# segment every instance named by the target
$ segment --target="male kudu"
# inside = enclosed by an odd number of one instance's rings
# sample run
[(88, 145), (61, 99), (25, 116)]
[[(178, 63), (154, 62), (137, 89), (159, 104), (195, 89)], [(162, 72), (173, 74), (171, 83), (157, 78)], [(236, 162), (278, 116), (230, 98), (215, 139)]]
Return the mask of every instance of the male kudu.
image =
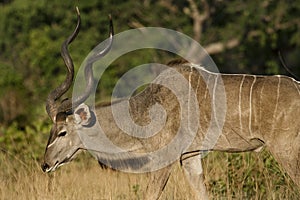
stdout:
[[(186, 79), (196, 95), (197, 103), (201, 116), (198, 121), (199, 125), (194, 139), (189, 147), (184, 151), (179, 159), (196, 198), (207, 198), (203, 182), (201, 160), (200, 154), (204, 150), (210, 151), (239, 152), (258, 150), (262, 147), (267, 148), (286, 171), (295, 183), (300, 187), (300, 83), (286, 76), (260, 76), (240, 74), (239, 75), (212, 73), (194, 64), (186, 62), (173, 62), (168, 65)], [(131, 137), (123, 132), (115, 122), (111, 107), (118, 105), (121, 101), (99, 105), (93, 110), (83, 103), (89, 96), (93, 88), (93, 73), (92, 68), (93, 62), (102, 57), (109, 51), (112, 44), (113, 34), (112, 22), (110, 26), (110, 37), (108, 46), (100, 53), (93, 56), (87, 62), (85, 70), (87, 83), (85, 92), (76, 99), (64, 101), (58, 105), (57, 100), (68, 91), (73, 81), (74, 71), (72, 60), (68, 52), (68, 46), (78, 34), (80, 26), (80, 16), (78, 11), (78, 19), (76, 29), (63, 44), (61, 53), (68, 71), (65, 81), (50, 93), (47, 100), (47, 111), (53, 123), (42, 166), (43, 171), (48, 172), (56, 170), (59, 166), (72, 160), (79, 150), (87, 150), (76, 131), (92, 127), (98, 122), (109, 139), (122, 148), (140, 152), (147, 152), (161, 148), (169, 143), (176, 134), (180, 123), (180, 105), (175, 95), (167, 88), (159, 84), (151, 84), (143, 91), (129, 99), (129, 112), (135, 123), (143, 126), (151, 122), (149, 114), (154, 105), (159, 104), (164, 108), (167, 115), (165, 125), (155, 136), (145, 139)], [(227, 108), (221, 133), (215, 145), (209, 149), (202, 149), (202, 143), (218, 108), (215, 97), (221, 82), (225, 91)], [(166, 167), (150, 173), (150, 179), (144, 197), (146, 199), (158, 199), (164, 188), (174, 164), (170, 164)], [(111, 161), (100, 152), (95, 152), (96, 156), (100, 163), (105, 163), (109, 164), (117, 160)], [(124, 167), (144, 167), (141, 165), (135, 166), (125, 160), (119, 162), (124, 162)], [(143, 163), (148, 163), (147, 158)]]

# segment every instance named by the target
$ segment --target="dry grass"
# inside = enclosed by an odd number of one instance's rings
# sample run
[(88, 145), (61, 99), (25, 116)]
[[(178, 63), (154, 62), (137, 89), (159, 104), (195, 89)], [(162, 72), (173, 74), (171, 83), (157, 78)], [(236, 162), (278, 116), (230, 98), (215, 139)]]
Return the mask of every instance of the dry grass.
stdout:
[[(79, 161), (66, 165), (62, 167), (54, 173), (46, 174), (41, 171), (38, 161), (32, 161), (29, 165), (14, 159), (8, 158), (7, 156), (1, 155), (0, 190), (0, 200), (21, 199), (39, 199), (67, 199), (73, 200), (78, 199), (89, 199), (93, 200), (112, 199), (126, 199), (130, 200), (135, 199), (143, 199), (142, 194), (143, 189), (146, 187), (147, 179), (148, 178), (146, 174), (130, 174), (109, 170), (101, 169), (97, 163), (93, 158), (86, 158), (90, 156), (81, 157)], [(171, 181), (180, 183), (176, 186), (172, 184), (166, 188), (166, 193), (162, 199), (187, 199), (186, 190), (178, 190), (177, 186), (184, 187), (183, 180), (178, 180), (184, 176), (174, 176)]]
[[(147, 176), (144, 174), (129, 174), (101, 169), (95, 160), (86, 155), (81, 156), (78, 161), (62, 167), (57, 172), (49, 174), (45, 174), (40, 170), (39, 162), (35, 161), (21, 161), (16, 157), (1, 153), (0, 158), (0, 199), (4, 200), (17, 199), (76, 199), (89, 199), (93, 200), (108, 199), (143, 199), (142, 193), (147, 183)], [(211, 199), (300, 199), (299, 192), (290, 179), (281, 172), (276, 162), (271, 158), (267, 152), (257, 154), (253, 153), (233, 154), (213, 153), (204, 159), (204, 167), (207, 185)], [(161, 199), (191, 199), (190, 193), (190, 189), (185, 180), (179, 166), (175, 167)]]
[(261, 199), (265, 200), (286, 199), (300, 199), (300, 194), (298, 189), (289, 177), (282, 170), (278, 164), (267, 151), (264, 151), (259, 153), (241, 153), (237, 154), (217, 153), (209, 154), (204, 161), (205, 176), (207, 188), (212, 199)]

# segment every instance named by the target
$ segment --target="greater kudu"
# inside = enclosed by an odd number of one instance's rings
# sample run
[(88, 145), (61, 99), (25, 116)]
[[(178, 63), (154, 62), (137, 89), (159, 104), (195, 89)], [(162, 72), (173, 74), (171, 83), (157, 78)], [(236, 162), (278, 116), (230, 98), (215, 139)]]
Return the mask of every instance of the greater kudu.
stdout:
[[(271, 76), (239, 75), (212, 73), (199, 66), (186, 62), (173, 62), (169, 65), (186, 78), (195, 92), (201, 115), (199, 119), (199, 128), (191, 145), (182, 155), (180, 160), (186, 176), (197, 199), (207, 198), (202, 178), (202, 169), (200, 155), (203, 150), (200, 146), (206, 133), (211, 120), (215, 102), (214, 93), (209, 93), (209, 87), (217, 88), (221, 78), (225, 89), (227, 110), (225, 114), (225, 119), (221, 134), (213, 148), (204, 150), (211, 151), (215, 150), (227, 152), (241, 152), (257, 150), (263, 147), (267, 148), (286, 171), (295, 183), (300, 187), (300, 86), (298, 81), (285, 76)], [(58, 107), (56, 102), (70, 87), (73, 81), (74, 71), (72, 60), (68, 52), (68, 46), (78, 34), (80, 25), (80, 16), (78, 11), (78, 19), (76, 29), (68, 39), (63, 43), (61, 53), (68, 71), (65, 81), (49, 94), (47, 101), (47, 111), (53, 123), (42, 166), (43, 171), (50, 172), (73, 159), (77, 151), (86, 149), (77, 133), (78, 129), (95, 126), (95, 118), (101, 125), (107, 135), (115, 144), (128, 149), (137, 149), (136, 151), (147, 151), (160, 148), (165, 145), (175, 136), (180, 120), (180, 106), (173, 92), (158, 84), (150, 84), (145, 90), (129, 99), (130, 111), (131, 116), (137, 124), (144, 125), (148, 123), (150, 119), (149, 114), (152, 106), (158, 103), (163, 106), (167, 114), (165, 126), (158, 134), (147, 140), (133, 138), (122, 132), (115, 122), (110, 108), (121, 101), (99, 106), (93, 111), (86, 105), (82, 104), (88, 97), (93, 86), (93, 80), (92, 65), (94, 61), (102, 57), (109, 51), (112, 44), (113, 33), (112, 22), (110, 26), (110, 38), (108, 46), (99, 54), (94, 55), (86, 64), (85, 72), (87, 80), (85, 93), (73, 101), (73, 107), (71, 100), (65, 100)], [(149, 199), (158, 199), (169, 177), (172, 164), (164, 168), (150, 173), (150, 180), (144, 198)], [(97, 158), (102, 163), (101, 152), (99, 152)]]

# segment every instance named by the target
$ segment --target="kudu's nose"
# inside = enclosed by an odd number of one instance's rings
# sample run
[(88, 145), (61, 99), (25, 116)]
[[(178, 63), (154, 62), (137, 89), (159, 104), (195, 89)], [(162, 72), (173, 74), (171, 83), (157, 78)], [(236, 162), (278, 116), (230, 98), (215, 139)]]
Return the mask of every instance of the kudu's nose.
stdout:
[(41, 167), (44, 173), (45, 171), (46, 173), (46, 171), (49, 167), (50, 166), (46, 163), (43, 163), (41, 166)]

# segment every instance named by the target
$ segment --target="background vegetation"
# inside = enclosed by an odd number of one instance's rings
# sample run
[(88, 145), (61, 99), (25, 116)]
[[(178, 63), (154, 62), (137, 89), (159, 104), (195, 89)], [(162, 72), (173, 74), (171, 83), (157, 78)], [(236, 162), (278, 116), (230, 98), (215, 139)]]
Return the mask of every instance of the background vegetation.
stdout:
[[(159, 0), (155, 1), (149, 0), (138, 1), (128, 0), (109, 0), (67, 1), (55, 0), (50, 1), (42, 0), (0, 0), (0, 156), (0, 184), (1, 199), (9, 199), (14, 192), (27, 188), (28, 196), (39, 190), (41, 186), (47, 187), (49, 191), (42, 196), (37, 196), (33, 198), (49, 198), (57, 191), (44, 180), (47, 175), (42, 175), (38, 167), (42, 158), (50, 127), (50, 122), (44, 108), (47, 94), (64, 79), (65, 71), (60, 54), (60, 45), (73, 29), (76, 22), (75, 5), (80, 8), (82, 19), (82, 28), (78, 38), (70, 47), (71, 54), (77, 69), (90, 50), (107, 37), (108, 33), (108, 14), (112, 14), (116, 33), (133, 28), (148, 26), (164, 27), (182, 32), (194, 38), (210, 53), (221, 72), (234, 73), (275, 74), (287, 74), (279, 61), (278, 50), (286, 59), (287, 64), (295, 74), (300, 74), (300, 38), (300, 2), (288, 0), (247, 0), (243, 1), (237, 0), (228, 1), (222, 0)], [(258, 199), (299, 198), (297, 190), (268, 153), (268, 151), (258, 155), (248, 154), (215, 154), (205, 160), (207, 183), (211, 193), (216, 197)], [(167, 62), (171, 58), (160, 52), (143, 52), (126, 56), (112, 65), (100, 85), (100, 99), (106, 98), (112, 89), (117, 78), (130, 67), (153, 61), (163, 63)], [(128, 190), (134, 192), (125, 198), (140, 198), (139, 186), (131, 183)], [(181, 194), (177, 195), (176, 185), (164, 197), (187, 198), (184, 188)], [(62, 196), (68, 199), (81, 198), (70, 191)], [(93, 167), (88, 168), (77, 163), (73, 167), (81, 172), (83, 167), (98, 172)], [(28, 189), (28, 183), (37, 180), (42, 181)], [(72, 172), (67, 168), (63, 171), (67, 174)], [(114, 195), (104, 197), (118, 199)], [(54, 180), (60, 183), (59, 175)], [(96, 190), (104, 194), (108, 191)], [(53, 178), (47, 176), (47, 182)], [(20, 179), (24, 179), (24, 183), (19, 182)], [(11, 193), (7, 193), (6, 189), (10, 189)], [(14, 185), (17, 181), (20, 187)], [(110, 189), (110, 194), (115, 192)]]

